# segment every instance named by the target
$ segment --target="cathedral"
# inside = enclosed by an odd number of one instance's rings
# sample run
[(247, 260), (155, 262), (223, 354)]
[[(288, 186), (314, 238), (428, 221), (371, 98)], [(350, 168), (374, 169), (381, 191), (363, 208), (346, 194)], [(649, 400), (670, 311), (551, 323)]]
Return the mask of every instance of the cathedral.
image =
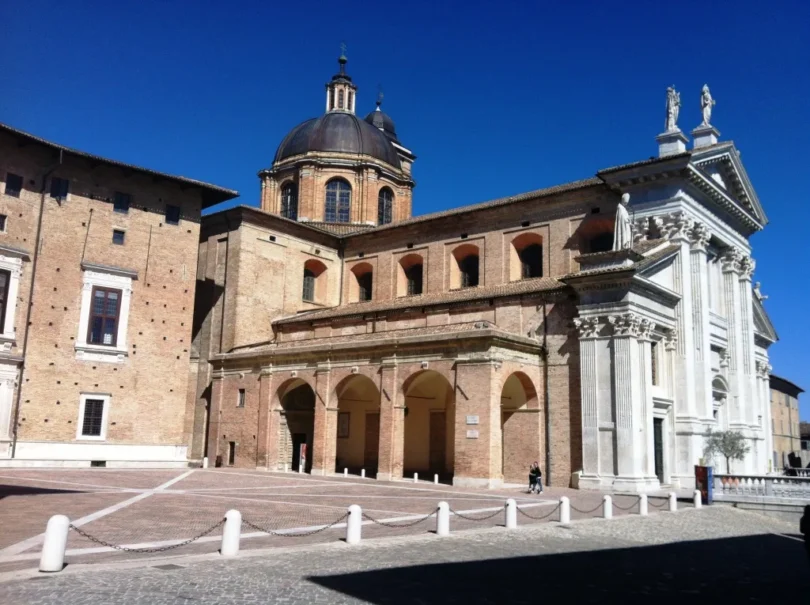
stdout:
[(592, 178), (421, 216), (412, 216), (414, 154), (380, 104), (362, 119), (356, 112), (359, 96), (341, 55), (338, 72), (326, 86), (324, 114), (293, 127), (279, 145), (271, 166), (260, 170), (261, 208), (242, 206), (208, 215), (202, 220), (191, 378), (196, 391), (190, 459), (208, 458), (211, 464), (328, 474), (345, 470), (387, 480), (437, 474), (456, 485), (488, 487), (525, 480), (527, 466), (538, 460), (549, 484), (639, 492), (694, 485), (694, 465), (702, 463), (706, 431), (732, 429), (743, 433), (751, 449), (731, 470), (754, 474), (770, 471), (771, 449), (768, 348), (778, 337), (750, 280), (754, 269), (749, 238), (768, 222), (733, 142), (722, 142), (710, 119), (714, 102), (707, 86), (702, 91), (703, 120), (688, 139), (677, 125), (681, 96), (669, 89), (665, 131), (657, 137), (658, 157), (597, 171)]
[(734, 144), (722, 141), (712, 122), (713, 99), (707, 85), (699, 92), (702, 122), (687, 137), (679, 128), (680, 94), (667, 90), (665, 130), (656, 137), (657, 157), (595, 171), (590, 178), (420, 216), (412, 215), (416, 155), (381, 104), (361, 118), (362, 99), (341, 55), (337, 72), (326, 84), (323, 114), (299, 123), (280, 141), (272, 162), (258, 170), (260, 204), (203, 213), (239, 195), (230, 189), (94, 156), (0, 124), (0, 395), (0, 466), (227, 466), (326, 474), (349, 472), (387, 481), (418, 476), (478, 488), (525, 482), (528, 466), (537, 460), (549, 485), (640, 492), (692, 486), (709, 430), (742, 432), (750, 451), (730, 469), (735, 473), (765, 474), (773, 465), (768, 348), (778, 339), (758, 287), (751, 287), (754, 264), (749, 238), (768, 222)]

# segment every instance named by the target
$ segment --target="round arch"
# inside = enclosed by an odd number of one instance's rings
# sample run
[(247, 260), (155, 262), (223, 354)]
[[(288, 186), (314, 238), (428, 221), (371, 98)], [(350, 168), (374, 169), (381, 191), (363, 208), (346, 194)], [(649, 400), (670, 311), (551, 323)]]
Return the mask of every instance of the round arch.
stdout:
[(349, 182), (341, 177), (334, 177), (327, 182), (325, 186), (325, 210), (324, 221), (332, 223), (349, 223), (351, 220), (351, 208), (352, 188)]
[(526, 482), (529, 466), (534, 461), (541, 463), (541, 421), (537, 391), (531, 378), (523, 372), (518, 371), (511, 374), (504, 380), (501, 393), (502, 467), (503, 479), (508, 482)]
[(310, 472), (312, 467), (312, 453), (314, 432), (315, 392), (311, 385), (301, 378), (293, 378), (282, 383), (277, 390), (275, 399), (276, 403), (274, 407), (280, 417), (278, 425), (278, 467), (283, 468), (288, 467), (294, 470), (301, 468), (306, 472)]
[(455, 395), (452, 383), (442, 374), (433, 370), (420, 370), (412, 375), (404, 382), (402, 390), (404, 396), (405, 412), (403, 470), (406, 475), (416, 472), (430, 476), (435, 473), (446, 479), (452, 476), (454, 464), (455, 416)]
[(355, 374), (346, 377), (337, 384), (334, 391), (334, 398), (337, 402), (338, 411), (336, 457), (336, 471), (341, 472), (345, 467), (355, 474), (364, 469), (369, 476), (375, 476), (377, 471), (379, 455), (380, 392), (373, 380), (363, 374)]

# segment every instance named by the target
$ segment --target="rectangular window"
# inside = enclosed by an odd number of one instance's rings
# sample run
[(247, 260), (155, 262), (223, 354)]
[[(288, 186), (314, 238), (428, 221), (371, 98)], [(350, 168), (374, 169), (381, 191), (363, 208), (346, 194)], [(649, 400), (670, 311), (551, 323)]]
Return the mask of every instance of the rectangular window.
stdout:
[(125, 231), (121, 230), (113, 230), (113, 235), (112, 240), (113, 244), (120, 245), (124, 245), (125, 239)]
[(81, 431), (81, 436), (88, 437), (103, 437), (103, 424), (105, 399), (86, 398), (84, 401), (84, 406)]
[(5, 270), (0, 270), (0, 333), (5, 333), (5, 319), (8, 302), (8, 293), (10, 278), (10, 272)]
[(125, 193), (117, 192), (116, 191), (114, 201), (114, 211), (121, 213), (128, 213), (130, 207), (131, 199), (130, 195)]
[(236, 442), (230, 441), (228, 444), (228, 465), (233, 466), (235, 462), (235, 456)]
[(5, 232), (6, 230), (7, 216), (3, 214), (0, 214), (0, 232)]
[(121, 291), (106, 288), (94, 287), (92, 291), (92, 296), (88, 329), (88, 343), (115, 347), (117, 339), (117, 330), (120, 308)]
[(367, 273), (357, 276), (358, 288), (358, 298), (360, 302), (368, 301), (372, 301), (372, 294), (373, 278), (371, 272), (367, 272)]
[(50, 196), (52, 198), (62, 201), (66, 200), (69, 190), (69, 180), (57, 177), (52, 177), (51, 181)]
[(180, 221), (181, 210), (179, 206), (166, 204), (166, 218), (166, 224), (178, 225)]
[(242, 408), (246, 407), (245, 406), (246, 400), (246, 393), (245, 389), (238, 389), (237, 403), (237, 407)]
[(10, 196), (19, 198), (22, 188), (23, 184), (23, 180), (21, 176), (12, 173), (8, 173), (6, 180), (5, 194)]
[(303, 284), (303, 288), (302, 299), (305, 301), (310, 302), (314, 301), (315, 291), (315, 278), (314, 274), (311, 270), (305, 269), (304, 273)]

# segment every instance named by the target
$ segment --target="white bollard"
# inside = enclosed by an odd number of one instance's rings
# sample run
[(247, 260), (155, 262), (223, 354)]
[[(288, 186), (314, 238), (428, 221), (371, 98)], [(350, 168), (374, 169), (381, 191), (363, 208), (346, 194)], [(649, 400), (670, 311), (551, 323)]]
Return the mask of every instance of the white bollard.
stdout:
[(564, 496), (560, 498), (560, 523), (565, 524), (569, 524), (571, 519), (570, 518), (570, 500)]
[(222, 556), (230, 557), (238, 555), (240, 547), (240, 542), (242, 519), (241, 513), (236, 510), (232, 509), (226, 512), (220, 552)]
[(46, 529), (39, 567), (39, 571), (44, 572), (60, 572), (64, 567), (64, 562), (69, 530), (70, 522), (68, 517), (63, 515), (54, 515), (49, 520), (47, 524)]
[(298, 473), (301, 474), (305, 473), (304, 472), (304, 465), (303, 463), (299, 463)]
[(418, 482), (418, 474), (416, 471), (413, 476), (413, 482), (416, 483)]
[(438, 485), (439, 483), (439, 476), (438, 474), (434, 474), (434, 484)]
[(702, 496), (700, 491), (695, 489), (693, 499), (694, 504), (694, 508), (699, 509), (702, 507)]
[(348, 477), (348, 468), (344, 468), (344, 474), (343, 472), (344, 477)]
[(669, 497), (669, 511), (672, 512), (676, 512), (677, 510), (677, 500), (676, 495), (674, 492), (670, 492)]
[(447, 502), (441, 501), (438, 505), (436, 528), (436, 532), (437, 536), (444, 537), (450, 535), (450, 521), (449, 506)]
[(646, 494), (640, 494), (639, 511), (639, 515), (644, 516), (648, 516), (648, 498)]
[(289, 472), (289, 465), (285, 463), (284, 467), (284, 471), (285, 473)]
[(346, 544), (357, 544), (361, 541), (362, 533), (362, 508), (358, 505), (351, 505), (348, 509), (349, 515), (346, 527)]
[(612, 500), (611, 496), (605, 495), (603, 498), (603, 519), (613, 519), (613, 511)]
[(204, 457), (203, 459), (202, 466), (203, 469), (207, 469), (209, 466), (209, 462), (208, 457)]
[(361, 478), (365, 478), (366, 476), (366, 472), (364, 467), (362, 470), (361, 468)]
[(505, 527), (508, 529), (517, 529), (517, 518), (516, 503), (514, 499), (510, 498), (511, 499), (507, 499), (505, 509)]

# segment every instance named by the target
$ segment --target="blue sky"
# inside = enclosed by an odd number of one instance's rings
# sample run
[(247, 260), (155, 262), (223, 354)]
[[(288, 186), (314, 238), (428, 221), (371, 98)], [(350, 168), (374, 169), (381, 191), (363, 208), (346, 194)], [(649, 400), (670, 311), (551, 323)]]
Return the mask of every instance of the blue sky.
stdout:
[[(255, 172), (270, 165), (279, 141), (293, 125), (323, 112), (324, 85), (335, 71), (340, 41), (348, 44), (349, 72), (359, 86), (358, 114), (373, 110), (378, 84), (385, 90), (384, 108), (395, 120), (401, 141), (417, 154), (414, 213), (426, 213), (591, 176), (599, 169), (655, 155), (655, 136), (663, 129), (665, 88), (673, 83), (682, 95), (680, 126), (687, 132), (699, 123), (699, 90), (706, 81), (717, 100), (713, 120), (725, 140), (734, 139), (771, 222), (752, 242), (766, 304), (782, 340), (770, 350), (774, 371), (808, 389), (810, 321), (805, 312), (808, 290), (806, 211), (810, 93), (810, 2), (663, 2), (357, 2), (85, 1), (0, 2), (0, 74), (0, 121), (67, 145), (125, 161), (238, 189), (241, 204), (257, 204), (259, 185)], [(810, 394), (801, 414), (810, 419)]]

